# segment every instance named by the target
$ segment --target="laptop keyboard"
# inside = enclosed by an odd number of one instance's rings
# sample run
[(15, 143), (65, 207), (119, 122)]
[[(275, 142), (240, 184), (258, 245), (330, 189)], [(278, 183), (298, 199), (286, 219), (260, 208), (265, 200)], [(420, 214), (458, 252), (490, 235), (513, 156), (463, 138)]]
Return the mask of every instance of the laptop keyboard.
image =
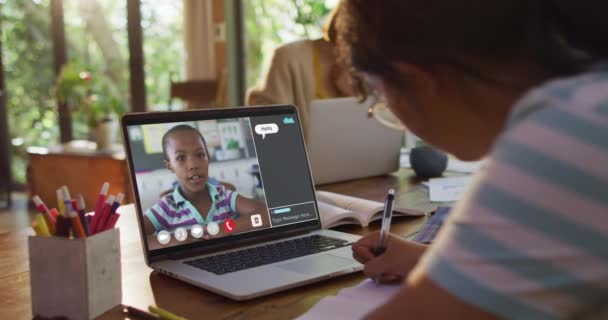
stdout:
[(216, 274), (220, 275), (274, 263), (338, 248), (350, 245), (349, 241), (317, 235), (313, 235), (305, 237), (293, 239), (261, 246), (193, 260), (184, 262), (186, 264)]

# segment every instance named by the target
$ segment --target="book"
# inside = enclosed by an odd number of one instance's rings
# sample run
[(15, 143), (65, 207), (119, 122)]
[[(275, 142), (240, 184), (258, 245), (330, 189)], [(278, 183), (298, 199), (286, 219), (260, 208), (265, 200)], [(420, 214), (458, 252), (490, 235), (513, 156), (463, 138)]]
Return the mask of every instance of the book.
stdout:
[[(323, 228), (330, 228), (341, 225), (348, 224), (357, 224), (366, 227), (373, 221), (382, 219), (384, 203), (376, 201), (324, 191), (317, 191), (316, 194), (320, 217)], [(418, 205), (406, 208), (398, 206), (396, 200), (393, 211), (393, 217), (406, 216), (423, 216), (435, 210), (437, 205), (423, 203), (422, 206), (418, 201)]]

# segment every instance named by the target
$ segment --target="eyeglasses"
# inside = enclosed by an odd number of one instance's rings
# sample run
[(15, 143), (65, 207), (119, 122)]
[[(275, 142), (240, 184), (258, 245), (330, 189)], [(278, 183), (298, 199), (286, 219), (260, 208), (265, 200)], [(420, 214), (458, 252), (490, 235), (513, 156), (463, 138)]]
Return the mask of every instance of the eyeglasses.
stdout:
[(373, 101), (367, 112), (367, 118), (373, 118), (384, 126), (394, 130), (401, 131), (405, 131), (406, 128), (398, 117), (391, 111), (383, 97), (383, 96), (376, 91), (374, 91), (371, 98)]

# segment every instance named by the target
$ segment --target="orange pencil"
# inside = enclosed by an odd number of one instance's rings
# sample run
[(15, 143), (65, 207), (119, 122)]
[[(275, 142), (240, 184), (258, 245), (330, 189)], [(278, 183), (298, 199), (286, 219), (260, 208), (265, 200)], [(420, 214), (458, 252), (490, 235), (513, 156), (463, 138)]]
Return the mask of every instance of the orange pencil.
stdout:
[(59, 214), (58, 210), (59, 209), (53, 208), (51, 209), (50, 210), (50, 214), (56, 219)]
[(73, 204), (68, 190), (66, 186), (62, 187), (64, 202), (65, 200), (65, 216), (70, 219), (72, 225), (72, 229), (75, 237), (80, 238), (86, 238), (86, 233), (78, 215), (76, 210), (73, 209)]
[(87, 237), (86, 233), (78, 215), (74, 212), (72, 212), (70, 218), (72, 222), (72, 225), (78, 237), (79, 238), (83, 239)]

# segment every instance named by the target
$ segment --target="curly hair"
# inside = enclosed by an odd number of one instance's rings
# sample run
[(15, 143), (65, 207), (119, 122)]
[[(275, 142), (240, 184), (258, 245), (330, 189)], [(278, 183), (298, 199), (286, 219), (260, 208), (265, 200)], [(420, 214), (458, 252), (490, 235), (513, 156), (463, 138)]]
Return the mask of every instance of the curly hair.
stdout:
[[(506, 57), (521, 56), (532, 59), (552, 75), (556, 76), (576, 73), (597, 60), (608, 57), (608, 43), (605, 36), (608, 31), (608, 20), (602, 16), (608, 9), (608, 2), (599, 0), (584, 0), (575, 2), (570, 0), (470, 0), (449, 1), (441, 0), (342, 0), (336, 23), (338, 51), (343, 62), (359, 71), (377, 75), (385, 79), (397, 76), (394, 67), (394, 62), (405, 62), (423, 65), (440, 65), (452, 67), (478, 78), (484, 77), (466, 63), (472, 59), (500, 61)], [(358, 78), (357, 89), (366, 93), (364, 83)]]

